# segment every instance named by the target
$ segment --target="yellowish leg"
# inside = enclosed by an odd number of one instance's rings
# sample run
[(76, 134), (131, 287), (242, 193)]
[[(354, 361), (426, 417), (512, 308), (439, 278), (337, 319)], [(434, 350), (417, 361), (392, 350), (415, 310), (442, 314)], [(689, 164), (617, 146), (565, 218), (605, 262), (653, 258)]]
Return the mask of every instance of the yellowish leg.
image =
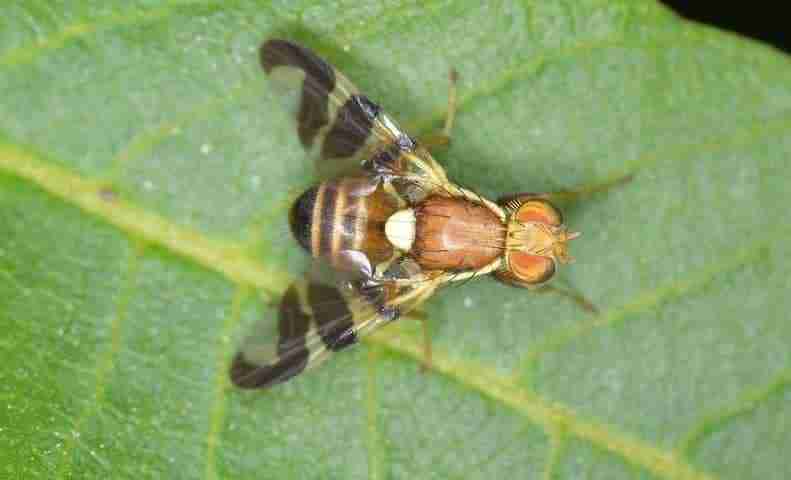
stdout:
[(445, 124), (441, 132), (419, 138), (419, 143), (429, 150), (446, 147), (450, 144), (453, 125), (455, 120), (457, 105), (457, 88), (458, 74), (455, 69), (451, 68), (449, 75), (449, 89), (447, 113), (445, 120)]
[(446, 138), (450, 139), (451, 133), (455, 118), (457, 106), (457, 92), (458, 74), (455, 69), (451, 68), (449, 72), (449, 87), (448, 106), (445, 124), (443, 129), (443, 133)]
[(539, 194), (534, 195), (537, 198), (541, 198), (552, 201), (576, 201), (582, 198), (596, 194), (606, 192), (613, 188), (618, 187), (632, 180), (634, 174), (628, 174), (603, 183), (580, 187), (575, 189)]
[(412, 318), (421, 322), (422, 326), (423, 334), (424, 359), (421, 365), (421, 372), (425, 372), (432, 368), (432, 350), (429, 326), (429, 320), (425, 313), (421, 311), (413, 311), (408, 315)]
[(538, 293), (552, 293), (560, 295), (572, 301), (585, 311), (594, 315), (599, 313), (599, 309), (595, 305), (582, 295), (576, 292), (551, 285), (544, 285), (535, 290)]

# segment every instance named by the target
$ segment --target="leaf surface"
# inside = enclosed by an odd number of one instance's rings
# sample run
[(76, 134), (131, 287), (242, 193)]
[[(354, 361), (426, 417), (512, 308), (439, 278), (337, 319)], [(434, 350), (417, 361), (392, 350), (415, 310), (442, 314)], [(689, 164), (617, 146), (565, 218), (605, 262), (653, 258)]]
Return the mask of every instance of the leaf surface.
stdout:
[[(588, 478), (783, 479), (791, 474), (786, 452), (791, 441), (791, 352), (788, 191), (791, 186), (791, 64), (787, 56), (739, 37), (687, 23), (650, 1), (297, 1), (50, 2), (17, 0), (0, 6), (0, 326), (0, 353), (0, 476), (11, 478)], [(556, 284), (585, 294), (603, 310), (592, 317), (558, 296), (533, 294), (483, 279), (445, 290), (426, 305), (435, 349), (434, 370), (421, 375), (422, 344), (419, 323), (404, 319), (353, 351), (270, 392), (239, 392), (227, 381), (227, 366), (241, 338), (262, 318), (273, 315), (269, 303), (301, 270), (306, 260), (287, 232), (285, 216), (290, 200), (312, 181), (309, 164), (257, 65), (256, 47), (271, 35), (288, 35), (326, 56), (416, 135), (431, 133), (443, 123), (449, 68), (460, 72), (460, 108), (452, 146), (438, 155), (451, 177), (492, 198), (509, 193), (593, 186), (632, 173), (633, 182), (566, 206), (568, 225), (584, 234), (571, 245), (577, 263), (562, 269)]]

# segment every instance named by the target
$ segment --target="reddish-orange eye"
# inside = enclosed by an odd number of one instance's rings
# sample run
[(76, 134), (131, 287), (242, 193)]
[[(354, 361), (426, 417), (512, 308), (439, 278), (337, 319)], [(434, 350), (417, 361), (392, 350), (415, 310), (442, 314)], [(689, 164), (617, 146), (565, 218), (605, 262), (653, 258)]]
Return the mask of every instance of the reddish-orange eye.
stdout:
[(552, 277), (555, 272), (555, 262), (550, 258), (542, 256), (529, 254), (522, 252), (516, 251), (508, 253), (508, 263), (511, 275), (518, 281), (529, 284), (539, 284), (547, 281)]
[(535, 222), (539, 222), (555, 226), (562, 225), (562, 217), (559, 211), (553, 206), (546, 201), (533, 199), (527, 201), (519, 206), (514, 215), (517, 220), (522, 223)]

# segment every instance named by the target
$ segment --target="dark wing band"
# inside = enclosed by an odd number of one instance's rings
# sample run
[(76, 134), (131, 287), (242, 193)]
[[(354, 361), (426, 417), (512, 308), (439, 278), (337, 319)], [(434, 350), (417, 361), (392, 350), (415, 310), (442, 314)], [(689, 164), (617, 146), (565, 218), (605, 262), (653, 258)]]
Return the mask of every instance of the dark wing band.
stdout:
[(345, 283), (334, 286), (309, 282), (305, 285), (293, 284), (282, 298), (279, 310), (279, 320), (276, 331), (265, 331), (275, 323), (267, 318), (259, 322), (254, 333), (247, 338), (245, 344), (233, 359), (230, 371), (230, 377), (234, 384), (242, 388), (267, 388), (286, 381), (306, 370), (321, 364), (331, 353), (340, 351), (356, 343), (362, 338), (382, 326), (395, 320), (421, 303), (436, 289), (437, 284), (428, 282), (399, 288), (387, 282), (377, 284)]
[[(270, 39), (263, 44), (260, 50), (261, 65), (270, 79), (270, 83), (294, 117), (300, 142), (315, 158), (317, 170), (322, 177), (329, 178), (364, 168), (387, 167), (391, 174), (423, 174), (425, 170), (440, 169), (441, 175), (430, 175), (435, 182), (445, 179), (444, 172), (422, 148), (407, 134), (373, 101), (361, 93), (357, 87), (340, 72), (311, 50), (286, 40)], [(424, 164), (415, 168), (408, 168), (409, 158), (422, 159)]]

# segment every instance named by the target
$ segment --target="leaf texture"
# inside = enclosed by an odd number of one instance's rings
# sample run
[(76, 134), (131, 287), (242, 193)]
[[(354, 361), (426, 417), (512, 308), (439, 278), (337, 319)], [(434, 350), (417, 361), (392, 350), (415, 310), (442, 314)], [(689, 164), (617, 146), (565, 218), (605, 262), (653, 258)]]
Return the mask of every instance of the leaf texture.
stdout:
[[(791, 121), (791, 63), (785, 55), (744, 39), (683, 21), (651, 1), (528, 1), (406, 0), (261, 2), (231, 1), (36, 2), (8, 1), (0, 8), (0, 332), (0, 476), (10, 478), (291, 478), (782, 479), (791, 475), (786, 453), (791, 439), (791, 325), (788, 321)], [(460, 108), (452, 146), (437, 155), (452, 178), (491, 197), (514, 192), (586, 187), (634, 173), (631, 183), (566, 206), (569, 227), (584, 233), (571, 247), (578, 262), (560, 271), (558, 285), (583, 293), (602, 309), (590, 316), (561, 297), (532, 294), (483, 279), (443, 291), (426, 305), (435, 349), (434, 370), (421, 374), (422, 346), (419, 323), (404, 319), (320, 369), (266, 393), (235, 391), (226, 376), (236, 346), (305, 265), (305, 258), (288, 236), (285, 216), (289, 203), (312, 180), (307, 160), (256, 63), (257, 46), (272, 35), (288, 36), (321, 52), (416, 135), (428, 134), (443, 124), (449, 68), (460, 73)]]

